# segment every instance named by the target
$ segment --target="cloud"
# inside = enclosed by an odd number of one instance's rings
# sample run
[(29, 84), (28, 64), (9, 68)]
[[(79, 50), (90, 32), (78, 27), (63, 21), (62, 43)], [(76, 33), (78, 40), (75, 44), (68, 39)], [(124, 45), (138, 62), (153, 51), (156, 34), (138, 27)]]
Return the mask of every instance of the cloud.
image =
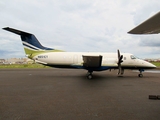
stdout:
[(160, 48), (160, 35), (153, 35), (155, 36), (151, 35), (146, 35), (148, 36), (142, 36), (141, 38), (140, 45), (145, 46), (152, 47), (156, 47)]
[[(130, 52), (139, 56), (144, 57), (157, 57), (157, 54), (154, 54), (155, 47), (159, 44), (158, 36), (152, 35), (150, 38), (142, 36), (135, 36), (126, 33), (152, 15), (159, 11), (160, 2), (156, 0), (151, 1), (149, 0), (136, 0), (132, 1), (120, 0), (110, 1), (102, 0), (101, 1), (95, 0), (76, 0), (63, 1), (55, 0), (34, 0), (30, 1), (26, 0), (13, 0), (15, 1), (6, 0), (4, 1), (0, 1), (0, 18), (1, 27), (9, 26), (35, 34), (36, 36), (44, 46), (51, 47), (68, 51), (78, 51), (115, 52), (118, 48), (123, 52)], [(20, 39), (17, 35), (3, 31), (0, 31), (0, 40), (1, 50), (6, 50), (6, 57), (10, 57), (12, 51), (15, 51), (14, 54), (20, 57), (24, 56), (23, 48), (21, 44)]]

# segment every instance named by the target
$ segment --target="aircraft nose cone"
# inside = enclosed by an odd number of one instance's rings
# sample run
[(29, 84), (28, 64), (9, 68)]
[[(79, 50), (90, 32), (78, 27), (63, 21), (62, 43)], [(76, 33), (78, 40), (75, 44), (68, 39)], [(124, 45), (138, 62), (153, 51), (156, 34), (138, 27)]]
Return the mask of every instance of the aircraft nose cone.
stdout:
[(153, 66), (153, 68), (157, 68), (158, 67), (152, 64)]
[(149, 67), (152, 68), (156, 68), (156, 66), (151, 63), (149, 63)]
[(143, 61), (142, 63), (144, 66), (145, 67), (148, 69), (153, 69), (157, 67), (153, 64), (147, 61)]

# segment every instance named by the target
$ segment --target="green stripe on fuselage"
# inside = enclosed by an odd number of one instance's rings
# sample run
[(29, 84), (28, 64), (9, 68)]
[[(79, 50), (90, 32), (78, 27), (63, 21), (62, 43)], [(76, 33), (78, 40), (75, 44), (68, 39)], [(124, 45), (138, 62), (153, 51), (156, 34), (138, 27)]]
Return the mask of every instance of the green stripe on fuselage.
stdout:
[(53, 50), (33, 50), (26, 48), (24, 48), (25, 52), (29, 59), (30, 58), (31, 59), (35, 56), (43, 53), (54, 52), (66, 52), (64, 51), (55, 49)]

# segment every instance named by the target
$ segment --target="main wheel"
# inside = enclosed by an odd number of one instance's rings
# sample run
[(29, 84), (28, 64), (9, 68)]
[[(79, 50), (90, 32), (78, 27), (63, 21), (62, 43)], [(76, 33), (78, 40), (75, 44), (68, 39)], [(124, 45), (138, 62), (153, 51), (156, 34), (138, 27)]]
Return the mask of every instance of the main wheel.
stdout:
[(87, 77), (88, 79), (92, 79), (93, 78), (92, 74), (89, 74)]

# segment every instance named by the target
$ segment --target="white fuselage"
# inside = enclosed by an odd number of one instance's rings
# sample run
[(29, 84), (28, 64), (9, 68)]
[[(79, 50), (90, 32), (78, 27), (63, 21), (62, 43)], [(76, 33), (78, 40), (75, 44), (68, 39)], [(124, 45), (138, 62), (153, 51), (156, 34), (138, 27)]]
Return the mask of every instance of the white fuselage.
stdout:
[[(83, 56), (97, 56), (101, 55), (102, 57), (102, 63), (101, 65), (102, 67), (105, 66), (109, 67), (114, 68), (118, 67), (117, 63), (118, 61), (118, 57), (117, 53), (107, 53), (89, 52), (47, 52), (35, 56), (33, 59), (38, 63), (46, 64), (54, 66), (83, 66)], [(123, 67), (127, 69), (128, 68), (133, 68), (137, 69), (142, 68), (146, 69), (151, 68), (155, 68), (156, 66), (146, 61), (139, 59), (135, 57), (131, 54), (127, 53), (121, 53), (123, 56), (123, 61), (121, 65)]]

